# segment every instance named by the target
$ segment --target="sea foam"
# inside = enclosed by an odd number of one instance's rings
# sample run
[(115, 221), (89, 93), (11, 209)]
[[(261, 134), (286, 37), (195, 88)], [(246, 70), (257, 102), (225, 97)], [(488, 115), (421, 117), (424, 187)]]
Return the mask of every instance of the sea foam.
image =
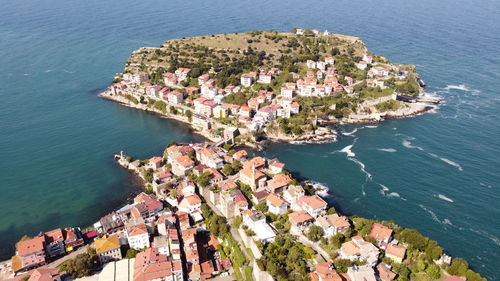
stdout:
[(436, 197), (443, 200), (453, 203), (455, 201), (450, 198), (446, 196), (441, 194), (437, 194)]
[(377, 149), (377, 150), (385, 152), (389, 152), (392, 153), (397, 152), (397, 150), (393, 148), (381, 148)]

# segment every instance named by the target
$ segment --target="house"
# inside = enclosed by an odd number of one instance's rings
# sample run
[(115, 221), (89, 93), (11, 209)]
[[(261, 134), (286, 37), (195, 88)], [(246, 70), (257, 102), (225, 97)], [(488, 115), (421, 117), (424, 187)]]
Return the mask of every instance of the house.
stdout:
[(306, 211), (300, 210), (301, 211), (296, 211), (288, 215), (289, 220), (293, 229), (298, 231), (301, 232), (305, 230), (305, 228), (309, 226), (314, 220), (314, 218), (310, 216)]
[(244, 150), (241, 150), (237, 151), (237, 152), (232, 155), (234, 156), (232, 156), (234, 160), (243, 161), (247, 159), (248, 155), (248, 153)]
[(251, 167), (246, 167), (240, 170), (239, 173), (239, 180), (243, 183), (250, 186), (254, 191), (259, 187), (264, 187), (266, 182), (266, 175), (260, 171), (255, 168), (257, 167), (253, 166)]
[(194, 168), (195, 162), (188, 157), (190, 156), (184, 155), (180, 155), (182, 156), (178, 156), (172, 164), (172, 171), (175, 175), (179, 176), (183, 176), (186, 175), (187, 171), (193, 168)]
[(257, 73), (255, 72), (251, 72), (249, 73), (243, 74), (240, 79), (240, 82), (242, 86), (246, 87), (250, 87), (254, 82), (257, 76)]
[(164, 171), (153, 174), (153, 177), (154, 181), (162, 183), (163, 182), (167, 182), (173, 179), (173, 175), (170, 171), (166, 170), (167, 171)]
[(74, 227), (72, 228), (65, 228), (63, 229), (63, 233), (65, 238), (64, 243), (66, 250), (66, 252), (70, 252), (76, 249), (81, 246), (85, 244), (83, 237), (79, 228)]
[(325, 63), (333, 66), (335, 63), (335, 58), (330, 56), (331, 57), (326, 57), (324, 61), (325, 61)]
[[(336, 271), (334, 267), (333, 263), (329, 262), (322, 262), (324, 263), (320, 263), (316, 264), (316, 271), (311, 274), (315, 275), (318, 281), (344, 281), (345, 279), (340, 276)], [(315, 279), (310, 279), (313, 280)]]
[(266, 159), (265, 159), (262, 157), (255, 157), (243, 163), (243, 167), (246, 168), (250, 168), (255, 167), (255, 169), (258, 169), (263, 168), (266, 164)]
[(347, 273), (351, 281), (376, 281), (376, 278), (375, 273), (373, 269), (370, 265), (365, 265), (363, 266), (356, 266), (348, 268), (348, 269)]
[(155, 195), (151, 194), (147, 194), (143, 192), (142, 192), (134, 198), (135, 207), (136, 206), (137, 206), (141, 203), (143, 203), (145, 208), (146, 213), (144, 215), (146, 218), (154, 216), (158, 214), (163, 208), (163, 203), (157, 199)]
[(141, 224), (134, 225), (126, 227), (126, 234), (130, 248), (134, 249), (139, 250), (150, 247), (149, 235), (148, 230), (145, 224), (143, 223)]
[(348, 218), (344, 216), (340, 216), (336, 214), (332, 214), (332, 215), (323, 216), (316, 219), (316, 224), (322, 228), (325, 236), (330, 236), (335, 235), (339, 233), (341, 233), (345, 234), (350, 228), (350, 224)]
[(271, 193), (280, 193), (284, 191), (284, 190), (292, 180), (292, 178), (286, 174), (280, 174), (276, 175), (271, 179), (267, 181), (266, 186), (266, 190), (270, 192)]
[(168, 72), (164, 74), (163, 73), (164, 83), (165, 85), (170, 86), (176, 86), (177, 82), (177, 78), (174, 73)]
[(305, 192), (302, 186), (298, 185), (293, 185), (289, 187), (283, 192), (283, 196), (284, 200), (288, 202), (291, 209), (295, 211), (302, 210), (301, 204), (299, 204), (300, 198), (302, 198), (303, 195), (304, 197)]
[(156, 224), (157, 229), (159, 234), (162, 235), (168, 235), (168, 229), (174, 229), (177, 222), (176, 218), (172, 213), (168, 212), (163, 214), (157, 219)]
[(269, 194), (270, 193), (265, 190), (260, 190), (262, 191), (257, 191), (252, 194), (252, 201), (255, 203), (253, 204), (258, 204), (266, 200), (266, 199)]
[(384, 263), (379, 263), (376, 268), (378, 273), (378, 276), (381, 281), (392, 281), (396, 278), (397, 274), (395, 272), (391, 271), (391, 267), (388, 265)]
[(316, 61), (316, 68), (320, 70), (320, 71), (324, 71), (326, 68), (326, 62), (322, 61), (318, 61), (317, 63)]
[(362, 58), (362, 60), (368, 63), (368, 64), (372, 64), (373, 62), (373, 57), (366, 54), (364, 54)]
[(269, 166), (270, 171), (275, 174), (283, 172), (283, 170), (285, 166), (285, 164), (278, 161), (273, 161)]
[(223, 167), (223, 160), (214, 150), (210, 148), (200, 150), (196, 151), (196, 157), (200, 162), (202, 164), (207, 166), (208, 167), (212, 168), (219, 169)]
[(295, 87), (282, 87), (280, 91), (282, 97), (287, 98), (293, 98), (294, 93), (295, 91)]
[(312, 217), (316, 218), (320, 215), (326, 211), (328, 205), (327, 202), (317, 195), (314, 195), (310, 196), (302, 196), (301, 199), (302, 208), (309, 213)]
[(229, 110), (222, 106), (218, 105), (213, 108), (213, 114), (214, 118), (224, 118), (228, 117), (229, 113)]
[(64, 241), (64, 237), (62, 229), (59, 228), (45, 233), (45, 246), (47, 255), (51, 258), (53, 258), (64, 255), (66, 253), (65, 248)]
[(390, 258), (394, 261), (400, 263), (402, 263), (405, 257), (406, 253), (406, 247), (399, 245), (394, 244), (390, 243), (386, 248), (385, 252), (385, 256)]
[(178, 68), (175, 72), (175, 74), (179, 82), (186, 80), (191, 71), (191, 69), (187, 68)]
[(316, 68), (316, 62), (312, 60), (307, 60), (306, 62), (306, 66), (309, 68), (313, 69)]
[(104, 234), (111, 234), (115, 233), (120, 232), (124, 229), (124, 225), (122, 217), (117, 214), (118, 213), (113, 212), (103, 217), (97, 222), (94, 225), (94, 227), (99, 233)]
[(229, 190), (239, 188), (233, 179), (226, 179), (221, 181), (216, 184), (221, 190), (222, 191), (227, 191)]
[(177, 91), (172, 91), (167, 94), (167, 100), (169, 104), (178, 105), (183, 103), (183, 94)]
[(388, 76), (389, 74), (389, 70), (387, 68), (381, 67), (372, 67), (369, 72), (369, 75), (376, 76)]
[(268, 208), (268, 211), (274, 214), (279, 215), (284, 214), (287, 210), (288, 206), (287, 202), (280, 197), (276, 194), (274, 193), (270, 193), (266, 199), (266, 204)]
[(270, 84), (272, 79), (272, 73), (270, 72), (261, 71), (259, 74), (259, 77), (257, 82), (263, 84)]
[(277, 109), (276, 105), (268, 105), (258, 109), (257, 114), (257, 115), (261, 116), (266, 120), (274, 120), (276, 117), (277, 113)]
[(368, 63), (366, 61), (362, 60), (360, 62), (356, 63), (355, 62), (355, 66), (359, 69), (363, 70), (367, 68), (368, 67)]
[(95, 246), (99, 261), (102, 264), (104, 264), (111, 261), (118, 260), (122, 258), (120, 247), (119, 236), (116, 234), (109, 236), (105, 236), (101, 238), (95, 240)]
[(253, 210), (245, 210), (242, 215), (243, 219), (243, 224), (247, 225), (250, 229), (256, 233), (255, 237), (260, 241), (264, 243), (270, 243), (274, 241), (276, 234), (270, 225), (266, 221), (266, 216), (260, 212)]
[[(58, 268), (54, 268), (42, 267), (36, 269), (32, 271), (30, 277), (26, 280), (29, 281), (62, 281), (61, 276)], [(25, 279), (20, 279), (23, 280)]]
[(135, 259), (133, 266), (133, 281), (179, 281), (183, 280), (183, 276), (181, 266), (175, 264), (175, 262), (170, 261), (168, 256), (160, 253), (158, 249), (154, 248), (147, 248), (144, 252), (138, 253)]
[(352, 261), (357, 260), (362, 260), (366, 261), (369, 265), (374, 266), (378, 263), (378, 257), (380, 252), (378, 248), (371, 243), (366, 241), (360, 236), (354, 236), (351, 241), (346, 242), (342, 244), (339, 254), (341, 258), (348, 259)]
[(379, 223), (374, 223), (371, 230), (369, 234), (369, 236), (375, 239), (379, 245), (383, 242), (388, 243), (392, 238), (392, 233), (393, 233), (392, 229), (383, 225)]
[(205, 73), (198, 77), (198, 84), (201, 85), (202, 85), (207, 82), (210, 78), (209, 74), (207, 73)]
[(195, 212), (200, 212), (201, 204), (202, 202), (199, 196), (195, 194), (195, 195), (188, 196), (183, 198), (180, 203), (178, 207), (179, 211), (191, 214)]
[(12, 268), (14, 272), (31, 269), (42, 265), (46, 263), (45, 240), (45, 235), (40, 235), (28, 240), (23, 241), (16, 243), (16, 255), (12, 259)]
[(161, 157), (156, 156), (149, 159), (148, 162), (145, 167), (148, 169), (150, 168), (155, 170), (159, 168), (163, 165), (163, 158)]

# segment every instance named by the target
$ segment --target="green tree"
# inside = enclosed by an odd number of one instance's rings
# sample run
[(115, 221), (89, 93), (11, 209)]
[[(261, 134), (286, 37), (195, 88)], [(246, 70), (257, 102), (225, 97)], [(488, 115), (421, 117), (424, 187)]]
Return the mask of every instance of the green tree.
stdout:
[(141, 251), (139, 251), (135, 249), (128, 249), (125, 256), (126, 259), (131, 259), (136, 257), (136, 255)]
[(440, 267), (437, 265), (433, 263), (429, 265), (425, 271), (431, 278), (435, 279), (439, 279), (441, 275), (440, 272)]
[(319, 226), (315, 225), (313, 225), (309, 228), (309, 232), (306, 235), (308, 238), (309, 239), (316, 242), (317, 241), (322, 237), (324, 233), (323, 229)]

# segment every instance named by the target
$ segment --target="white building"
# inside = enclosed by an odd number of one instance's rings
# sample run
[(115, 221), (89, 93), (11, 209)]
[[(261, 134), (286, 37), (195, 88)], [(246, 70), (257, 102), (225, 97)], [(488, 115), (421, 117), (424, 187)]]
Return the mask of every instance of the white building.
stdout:
[(149, 235), (147, 228), (145, 224), (137, 224), (139, 225), (135, 225), (127, 227), (126, 232), (127, 237), (130, 248), (138, 250), (151, 247), (150, 246)]

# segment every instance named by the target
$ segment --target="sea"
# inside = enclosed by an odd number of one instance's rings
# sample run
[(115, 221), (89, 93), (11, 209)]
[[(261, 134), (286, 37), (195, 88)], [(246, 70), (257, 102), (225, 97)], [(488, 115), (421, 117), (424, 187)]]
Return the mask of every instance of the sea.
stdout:
[(138, 189), (134, 178), (113, 162), (112, 155), (121, 151), (140, 159), (160, 154), (169, 142), (203, 140), (183, 124), (124, 107), (97, 97), (98, 93), (109, 85), (115, 73), (120, 72), (131, 52), (143, 46), (157, 46), (168, 39), (209, 34), (266, 30), (289, 31), (294, 27), (312, 28), (359, 36), (373, 53), (385, 55), (390, 61), (415, 65), (427, 85), (427, 94), (443, 98), (444, 102), (427, 114), (408, 119), (388, 120), (379, 124), (338, 126), (339, 139), (336, 143), (304, 145), (272, 143), (263, 154), (281, 159), (290, 170), (305, 178), (317, 181), (329, 187), (328, 200), (344, 213), (376, 219), (392, 220), (403, 226), (414, 228), (438, 242), (448, 254), (466, 259), (472, 268), (491, 280), (500, 280), (500, 99), (500, 1), (430, 0), (363, 0), (311, 1), (147, 0), (143, 1), (3, 0), (0, 8), (0, 258), (7, 259), (14, 253), (14, 244), (23, 234), (32, 235), (58, 227), (89, 225), (128, 200)]

